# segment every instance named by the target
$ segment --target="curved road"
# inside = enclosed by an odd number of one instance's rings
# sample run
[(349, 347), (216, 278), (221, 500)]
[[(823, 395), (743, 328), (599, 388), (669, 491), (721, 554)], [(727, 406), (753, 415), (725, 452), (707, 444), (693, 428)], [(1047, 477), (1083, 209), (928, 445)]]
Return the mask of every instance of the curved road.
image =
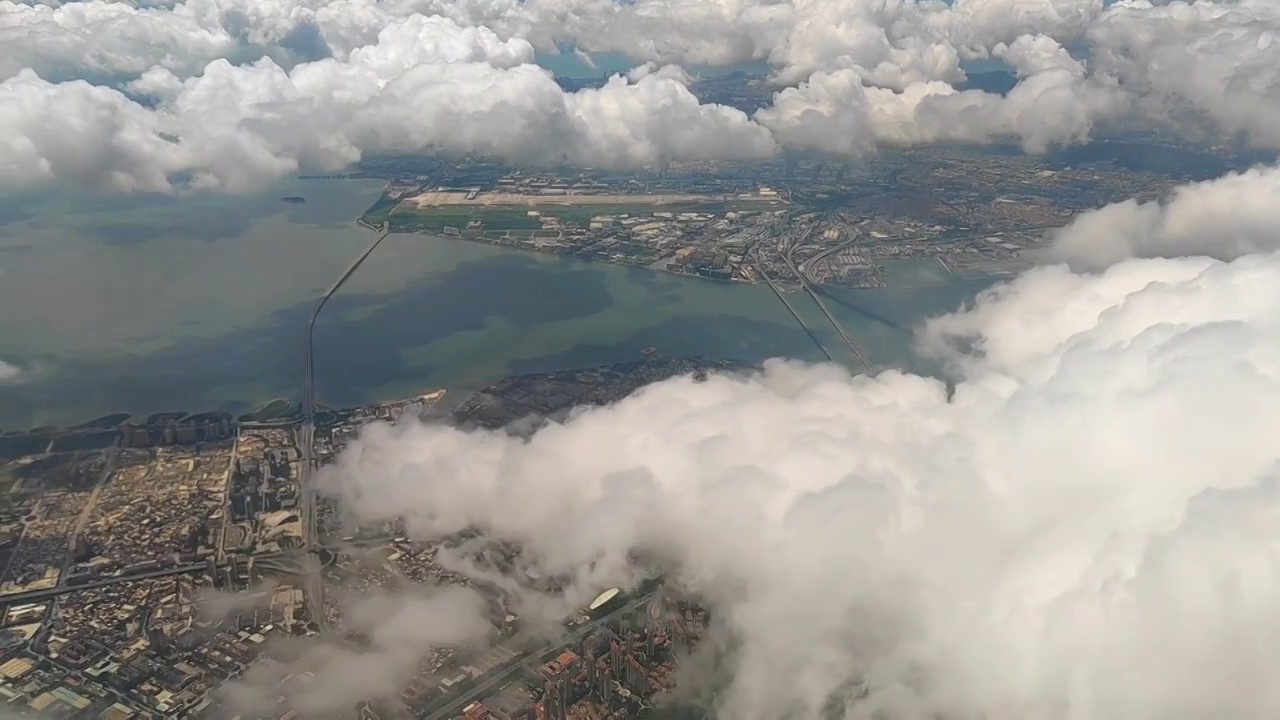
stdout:
[(799, 264), (799, 269), (803, 276), (811, 282), (816, 282), (810, 272), (815, 265), (824, 260), (857, 243), (859, 238), (855, 236), (830, 248), (823, 250)]
[(793, 260), (793, 253), (796, 246), (802, 244), (815, 229), (816, 225), (806, 230), (804, 234), (798, 242), (792, 244), (783, 254), (783, 259), (799, 280), (802, 287), (815, 302), (845, 343), (856, 357), (868, 371), (872, 370), (872, 365), (858, 347), (852, 337), (834, 315), (816, 291), (813, 285)]

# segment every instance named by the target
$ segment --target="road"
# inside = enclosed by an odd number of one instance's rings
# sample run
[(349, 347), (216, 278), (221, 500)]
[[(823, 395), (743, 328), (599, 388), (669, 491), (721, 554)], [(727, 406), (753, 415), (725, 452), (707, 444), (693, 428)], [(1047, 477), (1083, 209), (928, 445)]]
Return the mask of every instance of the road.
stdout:
[[(57, 586), (65, 586), (70, 575), (70, 571), (73, 565), (78, 543), (88, 524), (95, 509), (103, 488), (110, 478), (115, 469), (119, 454), (119, 448), (114, 446), (106, 452), (106, 458), (102, 471), (77, 519), (77, 521), (69, 538), (66, 552), (62, 562)], [(7, 575), (7, 566), (5, 571)]]
[(830, 310), (808, 278), (794, 262), (793, 255), (795, 247), (802, 245), (807, 238), (816, 230), (817, 224), (808, 228), (798, 241), (792, 244), (783, 254), (783, 258), (792, 272), (797, 277), (803, 288), (815, 302), (860, 363), (869, 371), (873, 368), (871, 364), (856, 344), (852, 337)]
[[(304, 549), (309, 552), (317, 549), (318, 541), (316, 503), (316, 490), (311, 476), (315, 467), (314, 442), (314, 417), (315, 411), (314, 378), (314, 328), (320, 313), (331, 298), (389, 234), (389, 224), (384, 224), (376, 237), (334, 282), (320, 299), (310, 317), (306, 327), (304, 345), (304, 380), (303, 421), (298, 432), (298, 445), (301, 455), (299, 482), (301, 497), (299, 505), (299, 512), (303, 530)], [(308, 579), (305, 585), (306, 602), (314, 617), (323, 629), (328, 626), (325, 618), (322, 581)]]
[(442, 707), (421, 716), (425, 720), (447, 720), (456, 716), (466, 704), (484, 697), (499, 689), (532, 662), (540, 662), (544, 656), (574, 642), (597, 629), (612, 619), (628, 612), (632, 612), (651, 600), (658, 594), (657, 589), (634, 599), (629, 603), (608, 614), (579, 627), (557, 640), (535, 651), (523, 654), (507, 666), (493, 670), (489, 678), (480, 680), (478, 684), (461, 693), (459, 697)]
[[(320, 313), (328, 301), (363, 263), (389, 234), (389, 223), (384, 223), (377, 236), (334, 282), (320, 299), (310, 317), (306, 327), (304, 347), (304, 418), (299, 430), (298, 444), (301, 455), (299, 482), (301, 497), (299, 512), (303, 530), (304, 550), (311, 552), (318, 548), (317, 512), (316, 508), (317, 494), (312, 475), (315, 468), (314, 433), (315, 398), (314, 389), (314, 328)], [(322, 629), (329, 629), (323, 598), (323, 583), (321, 572), (305, 574), (304, 593), (313, 618)]]
[(237, 427), (235, 437), (232, 444), (232, 449), (223, 483), (223, 488), (221, 500), (222, 517), (217, 535), (217, 545), (215, 551), (215, 561), (219, 566), (226, 561), (226, 536), (231, 510), (230, 500), (232, 480), (232, 471), (235, 466), (239, 449), (239, 445), (242, 428)]
[[(208, 562), (181, 565), (142, 573), (106, 577), (85, 583), (0, 595), (0, 608), (48, 599), (83, 590), (104, 587), (116, 584), (198, 572), (209, 569)], [(317, 555), (304, 551), (293, 550), (267, 553), (241, 558), (265, 566), (266, 569), (287, 574), (320, 576), (320, 573), (311, 573), (312, 568), (306, 565), (309, 559), (314, 562)], [(348, 547), (373, 547), (384, 543), (391, 538), (371, 538), (344, 544)], [(336, 552), (343, 548), (335, 546), (318, 546), (317, 549), (325, 549)], [(225, 563), (219, 562), (217, 566), (222, 567)]]
[(44, 600), (79, 591), (109, 586), (113, 584), (185, 574), (207, 570), (209, 563), (201, 562), (164, 569), (124, 576), (117, 576), (76, 585), (59, 586), (51, 588), (0, 595), (0, 606), (7, 606)]
[(384, 224), (378, 235), (335, 281), (320, 299), (310, 317), (306, 328), (304, 346), (304, 415), (298, 438), (302, 458), (299, 482), (302, 494), (300, 512), (303, 528), (305, 548), (314, 549), (317, 541), (315, 526), (315, 490), (310, 478), (314, 465), (314, 415), (315, 411), (314, 390), (314, 328), (319, 315), (328, 301), (341, 287), (389, 234), (389, 225)]
[[(793, 306), (782, 291), (769, 276), (760, 263), (754, 261), (752, 265), (791, 314), (802, 328), (828, 360), (834, 363), (835, 359), (817, 335)], [(758, 243), (751, 246), (746, 254), (749, 261), (756, 256)]]
[(800, 263), (799, 268), (802, 275), (811, 282), (816, 282), (811, 274), (811, 268), (823, 260), (838, 253), (843, 250), (857, 243), (859, 239), (855, 234), (853, 237), (830, 248), (821, 251), (815, 255)]

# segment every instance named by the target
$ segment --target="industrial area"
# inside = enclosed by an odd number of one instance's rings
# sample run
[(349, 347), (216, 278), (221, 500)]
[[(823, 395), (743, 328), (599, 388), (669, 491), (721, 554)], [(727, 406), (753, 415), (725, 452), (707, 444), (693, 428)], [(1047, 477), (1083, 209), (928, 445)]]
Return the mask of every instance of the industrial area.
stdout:
[[(402, 158), (378, 162), (360, 174), (390, 178), (384, 193), (362, 218), (370, 226), (388, 226), (392, 232), (416, 232), (723, 281), (764, 282), (766, 273), (786, 291), (800, 290), (800, 283), (857, 288), (884, 288), (892, 271), (885, 262), (905, 258), (931, 258), (947, 273), (966, 278), (1008, 276), (1029, 265), (1025, 252), (1043, 246), (1046, 232), (1065, 225), (1077, 212), (1128, 198), (1153, 199), (1185, 178), (1093, 157), (1031, 156), (939, 147), (884, 152), (862, 161), (796, 158), (752, 163), (676, 163), (650, 173), (619, 175), (587, 171), (560, 173), (514, 169), (478, 159), (460, 163)], [(797, 269), (790, 271), (784, 254), (797, 258)]]

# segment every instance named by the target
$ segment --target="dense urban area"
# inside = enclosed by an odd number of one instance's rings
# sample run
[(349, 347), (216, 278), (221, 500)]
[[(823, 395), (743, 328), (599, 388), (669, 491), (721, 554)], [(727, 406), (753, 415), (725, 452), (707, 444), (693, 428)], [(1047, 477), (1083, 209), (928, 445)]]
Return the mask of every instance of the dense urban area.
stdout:
[[(679, 661), (698, 642), (708, 611), (665, 586), (657, 568), (646, 568), (638, 588), (600, 588), (599, 597), (565, 616), (559, 638), (523, 632), (519, 607), (510, 590), (455, 570), (460, 554), (518, 576), (530, 592), (556, 593), (563, 581), (526, 569), (515, 573), (520, 549), (463, 533), (428, 542), (411, 540), (396, 521), (379, 527), (355, 527), (332, 500), (321, 496), (307, 513), (303, 420), (297, 403), (280, 401), (247, 415), (165, 413), (138, 419), (119, 414), (69, 429), (43, 428), (0, 436), (0, 478), (5, 485), (0, 554), (0, 702), (12, 711), (44, 717), (154, 718), (290, 718), (294, 717), (559, 719), (638, 717), (673, 686)], [(296, 639), (361, 646), (360, 629), (347, 623), (348, 598), (416, 586), (469, 586), (487, 601), (493, 631), (482, 645), (432, 648), (400, 691), (335, 712), (307, 708), (308, 683), (318, 682), (306, 655), (286, 649)], [(553, 421), (574, 407), (614, 402), (644, 384), (682, 374), (701, 380), (707, 373), (733, 370), (728, 364), (688, 358), (663, 358), (651, 349), (635, 361), (603, 367), (506, 378), (443, 411), (444, 390), (364, 408), (319, 408), (311, 435), (315, 465), (330, 463), (366, 424), (411, 418), (490, 428), (510, 427), (516, 420)], [(244, 687), (257, 691), (257, 701), (246, 706)]]

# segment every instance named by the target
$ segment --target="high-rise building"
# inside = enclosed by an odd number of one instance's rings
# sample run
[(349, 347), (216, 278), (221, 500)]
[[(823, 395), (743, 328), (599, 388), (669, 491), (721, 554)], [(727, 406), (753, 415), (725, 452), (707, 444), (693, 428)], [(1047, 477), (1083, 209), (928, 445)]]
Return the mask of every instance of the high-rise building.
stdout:
[(612, 676), (616, 678), (622, 676), (623, 653), (620, 644), (615, 641), (611, 645), (609, 656), (610, 666), (611, 666)]
[(559, 715), (558, 720), (566, 720), (571, 702), (570, 694), (571, 688), (567, 674), (562, 674), (556, 683), (557, 703), (559, 710)]
[(561, 720), (561, 716), (560, 709), (558, 705), (558, 696), (554, 682), (549, 680), (544, 683), (543, 693), (543, 699), (546, 709), (546, 717), (550, 720)]
[(647, 693), (648, 689), (648, 679), (646, 669), (633, 657), (627, 657), (627, 684), (638, 694), (643, 695)]
[(613, 681), (610, 679), (606, 679), (599, 685), (599, 691), (601, 699), (606, 703), (612, 702), (613, 694)]

